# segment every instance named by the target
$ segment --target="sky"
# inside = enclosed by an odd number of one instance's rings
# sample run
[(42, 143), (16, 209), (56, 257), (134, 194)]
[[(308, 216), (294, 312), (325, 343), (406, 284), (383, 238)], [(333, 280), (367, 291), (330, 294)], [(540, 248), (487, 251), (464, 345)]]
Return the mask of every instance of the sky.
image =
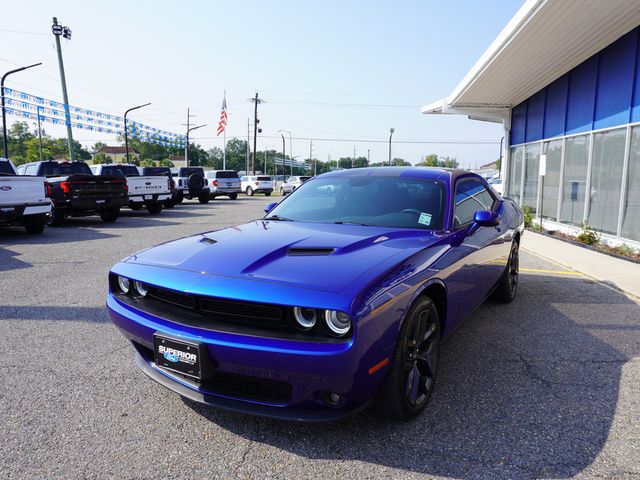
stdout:
[[(286, 154), (301, 159), (309, 158), (311, 139), (313, 157), (323, 160), (355, 156), (370, 156), (370, 162), (387, 161), (389, 129), (394, 127), (392, 155), (416, 163), (427, 154), (456, 157), (463, 167), (474, 167), (497, 159), (503, 130), (500, 124), (472, 121), (461, 116), (420, 114), (420, 107), (448, 96), (522, 4), (522, 0), (372, 1), (191, 1), (187, 2), (114, 0), (98, 2), (26, 0), (5, 3), (0, 21), (0, 72), (41, 61), (44, 65), (7, 77), (6, 86), (61, 102), (62, 98), (55, 45), (51, 29), (52, 17), (72, 29), (72, 40), (62, 40), (63, 52), (70, 104), (120, 116), (128, 108), (151, 101), (151, 105), (131, 113), (129, 118), (168, 131), (183, 133), (187, 107), (194, 116), (191, 123), (208, 125), (191, 133), (191, 138), (205, 148), (222, 147), (223, 139), (215, 134), (225, 89), (229, 116), (227, 138), (247, 138), (247, 120), (253, 118), (253, 104), (249, 100), (257, 92), (262, 100), (257, 113), (263, 133), (258, 136), (258, 149), (282, 149), (281, 130), (286, 131)], [(73, 137), (89, 147), (98, 140), (116, 146), (116, 137), (76, 130)], [(66, 136), (64, 128), (46, 125), (47, 134)]]

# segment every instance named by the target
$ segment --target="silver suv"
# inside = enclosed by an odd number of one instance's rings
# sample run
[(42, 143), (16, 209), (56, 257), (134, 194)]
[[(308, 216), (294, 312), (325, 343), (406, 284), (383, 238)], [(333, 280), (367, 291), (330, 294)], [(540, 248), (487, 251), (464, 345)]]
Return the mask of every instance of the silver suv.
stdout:
[(210, 197), (213, 199), (220, 196), (227, 196), (232, 200), (236, 200), (238, 195), (241, 191), (241, 185), (240, 180), (236, 172), (232, 170), (213, 170), (205, 172), (205, 178), (210, 190)]
[(311, 178), (311, 176), (290, 176), (287, 180), (280, 188), (280, 194), (284, 196), (285, 195), (291, 193), (301, 186), (305, 182)]

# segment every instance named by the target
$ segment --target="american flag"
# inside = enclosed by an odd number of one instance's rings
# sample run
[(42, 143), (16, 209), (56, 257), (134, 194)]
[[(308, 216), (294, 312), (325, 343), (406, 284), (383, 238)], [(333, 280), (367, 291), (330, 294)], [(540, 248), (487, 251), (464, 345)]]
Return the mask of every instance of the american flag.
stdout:
[(220, 117), (217, 130), (217, 135), (219, 135), (224, 132), (227, 122), (227, 115), (226, 94), (223, 99)]

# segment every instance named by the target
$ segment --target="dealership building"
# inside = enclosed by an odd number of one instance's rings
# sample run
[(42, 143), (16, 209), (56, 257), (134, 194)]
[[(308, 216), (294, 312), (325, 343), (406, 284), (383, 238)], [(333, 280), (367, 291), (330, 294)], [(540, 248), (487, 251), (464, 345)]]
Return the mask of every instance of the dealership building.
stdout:
[(505, 194), (514, 198), (538, 217), (547, 228), (573, 230), (585, 221), (610, 241), (640, 244), (640, 0), (528, 0), (521, 8), (448, 98), (421, 108), (425, 114), (461, 114), (475, 120), (498, 122), (504, 126), (503, 160), (501, 166)]

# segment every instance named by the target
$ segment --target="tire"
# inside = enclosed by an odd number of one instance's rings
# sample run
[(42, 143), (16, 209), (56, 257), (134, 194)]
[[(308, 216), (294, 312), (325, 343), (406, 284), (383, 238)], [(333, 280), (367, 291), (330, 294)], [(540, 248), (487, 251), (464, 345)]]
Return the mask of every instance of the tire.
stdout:
[(100, 214), (101, 219), (106, 223), (112, 223), (116, 221), (119, 215), (119, 213), (120, 207), (110, 207), (101, 211)]
[(197, 173), (192, 173), (187, 180), (187, 184), (190, 192), (196, 192), (201, 190), (206, 186), (206, 182), (203, 176)]
[(285, 196), (286, 195), (285, 191), (283, 187), (281, 187), (280, 190), (280, 194), (281, 196)]
[(265, 196), (269, 197), (270, 195), (271, 197), (271, 193), (273, 192), (265, 192)]
[(184, 196), (182, 192), (180, 191), (176, 194), (176, 198), (175, 203), (180, 204), (183, 202), (184, 198)]
[(236, 200), (238, 196), (238, 194), (237, 193), (233, 193), (229, 195), (230, 200)]
[(515, 298), (517, 293), (519, 274), (519, 243), (514, 241), (512, 245), (507, 265), (493, 293), (492, 298), (501, 303), (511, 303)]
[(147, 209), (150, 215), (156, 215), (161, 212), (163, 207), (161, 202), (153, 202), (146, 204)]
[(24, 218), (23, 223), (25, 230), (30, 234), (41, 234), (44, 230), (47, 223), (47, 214), (39, 214), (37, 215), (31, 215)]
[(134, 211), (140, 211), (144, 205), (143, 203), (133, 203), (131, 204), (130, 205), (130, 209)]
[(440, 339), (441, 338), (440, 321), (436, 306), (429, 297), (424, 296), (419, 298), (412, 306), (400, 330), (390, 369), (384, 381), (376, 400), (375, 407), (380, 416), (397, 420), (409, 420), (418, 416), (425, 408), (434, 389), (437, 371)]
[(254, 192), (252, 188), (251, 187), (247, 187), (246, 190), (246, 195), (249, 196), (253, 196), (254, 194)]
[(175, 201), (172, 199), (167, 199), (169, 200), (165, 200), (163, 203), (164, 208), (170, 209), (174, 207), (175, 205)]
[(65, 218), (64, 212), (60, 208), (52, 207), (51, 211), (47, 219), (47, 225), (54, 227), (57, 227), (63, 225)]
[(203, 193), (198, 196), (199, 203), (203, 204), (207, 204), (209, 202), (210, 198), (210, 194), (208, 193)]

